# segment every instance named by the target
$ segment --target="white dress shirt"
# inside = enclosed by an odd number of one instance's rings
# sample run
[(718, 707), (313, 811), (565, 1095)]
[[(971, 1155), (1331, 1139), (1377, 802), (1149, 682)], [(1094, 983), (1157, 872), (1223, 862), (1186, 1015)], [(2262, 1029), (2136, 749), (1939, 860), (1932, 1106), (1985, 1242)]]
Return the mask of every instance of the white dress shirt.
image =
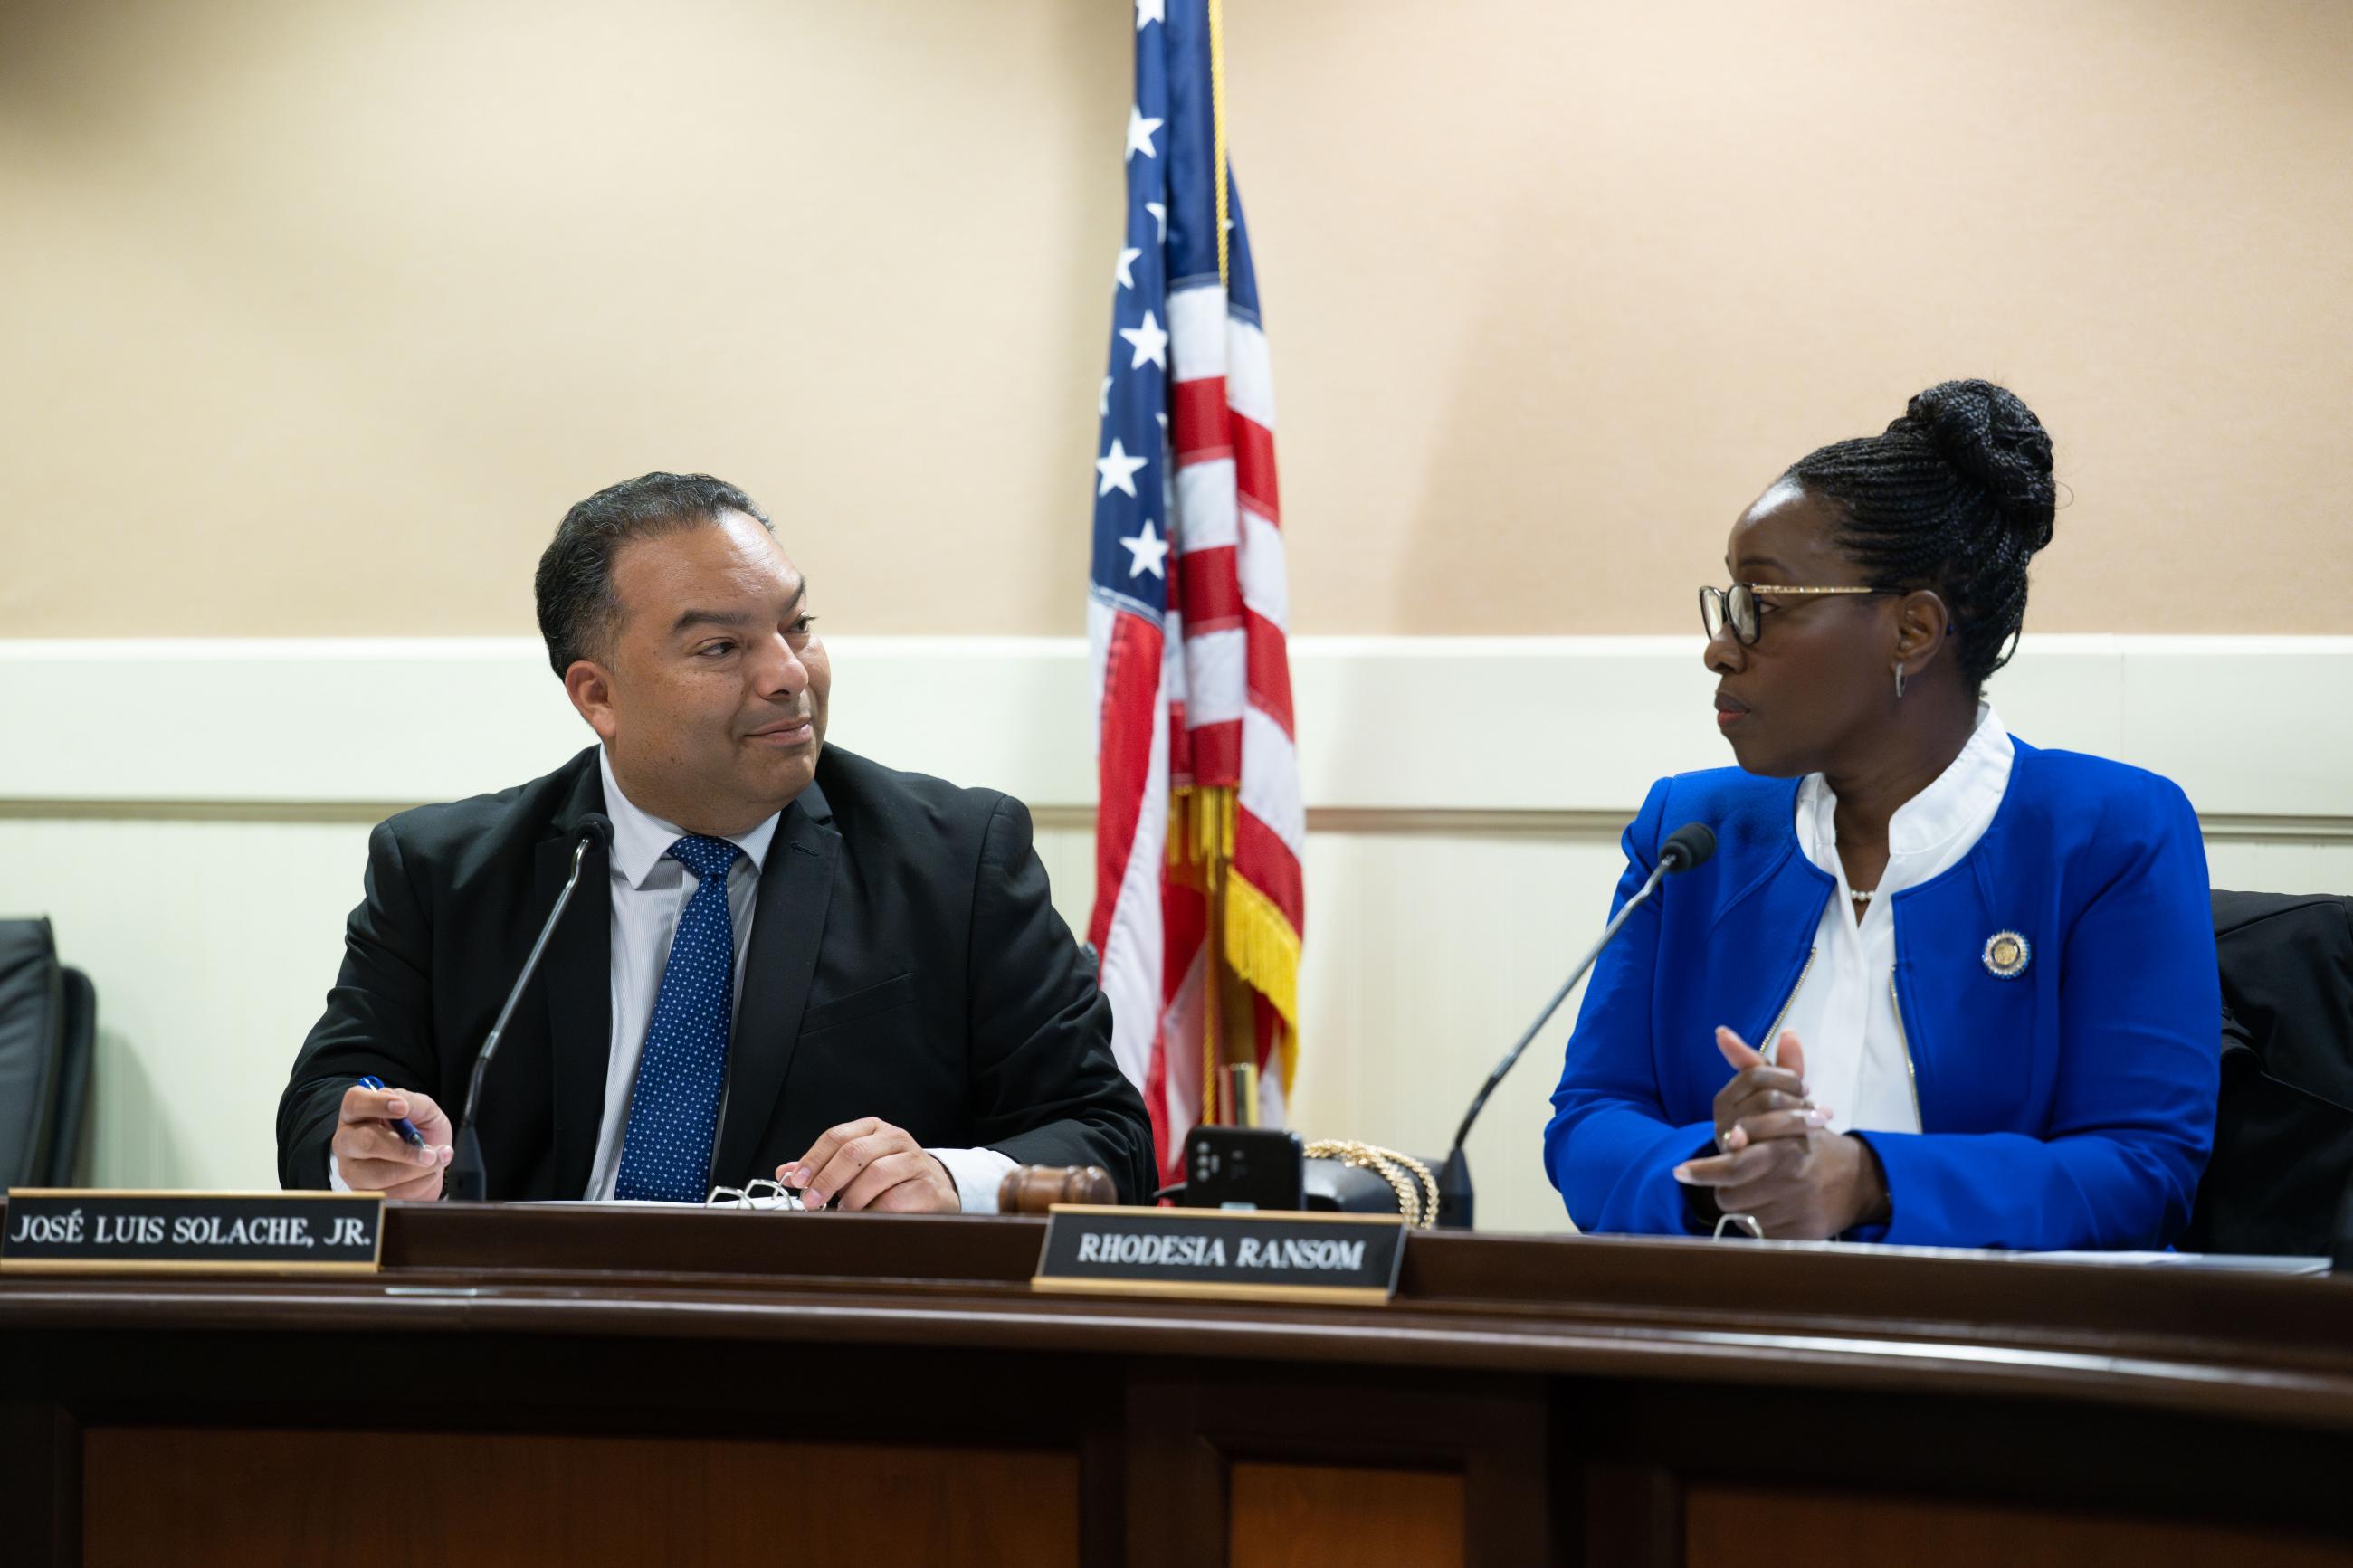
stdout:
[[(606, 752), (599, 747), (599, 767), (614, 837), (609, 858), (611, 964), (609, 988), (610, 1040), (603, 1112), (586, 1197), (600, 1201), (614, 1198), (624, 1136), (645, 1038), (679, 918), (699, 880), (683, 864), (666, 854), (685, 831), (635, 806), (618, 787)], [(742, 852), (729, 869), (727, 893), (734, 942), (731, 1017), (740, 1007), (745, 962), (761, 869), (780, 818), (774, 815), (748, 831), (727, 839)]]
[(1980, 704), (1975, 730), (1958, 755), (1929, 786), (1898, 808), (1889, 824), (1889, 860), (1862, 917), (1858, 921), (1836, 843), (1836, 796), (1820, 773), (1805, 778), (1797, 795), (1795, 827), (1799, 847), (1810, 862), (1836, 879), (1838, 888), (1819, 921), (1812, 961), (1788, 1006), (1779, 1032), (1799, 1037), (1812, 1100), (1832, 1110), (1832, 1131), (1918, 1131), (1920, 1121), (1913, 1073), (1893, 990), (1894, 893), (1927, 881), (1958, 863), (1988, 829), (2005, 795), (2015, 752), (2006, 730), (1989, 704)]
[[(609, 1202), (615, 1194), (628, 1114), (646, 1037), (678, 921), (699, 880), (684, 865), (666, 853), (685, 831), (637, 807), (621, 790), (601, 746), (598, 762), (614, 838), (609, 858), (611, 968), (609, 999), (610, 1033), (603, 1112), (585, 1199)], [(734, 939), (733, 995), (739, 1008), (762, 866), (775, 837), (780, 816), (774, 816), (730, 841), (742, 851), (728, 873), (727, 895)], [(926, 1151), (947, 1170), (957, 1189), (963, 1212), (995, 1214), (998, 1184), (1018, 1163), (996, 1149), (933, 1148)], [(347, 1191), (331, 1156), (331, 1186)]]

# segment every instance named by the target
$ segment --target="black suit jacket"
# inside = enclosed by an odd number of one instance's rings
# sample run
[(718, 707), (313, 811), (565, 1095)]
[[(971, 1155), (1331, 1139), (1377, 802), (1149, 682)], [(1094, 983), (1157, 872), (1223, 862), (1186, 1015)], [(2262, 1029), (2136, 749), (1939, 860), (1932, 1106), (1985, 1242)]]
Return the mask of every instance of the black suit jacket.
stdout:
[[(762, 869), (733, 1031), (712, 1182), (739, 1185), (803, 1154), (829, 1125), (869, 1114), (905, 1128), (925, 1147), (995, 1147), (1025, 1164), (1101, 1164), (1130, 1201), (1153, 1191), (1152, 1136), (1145, 1106), (1111, 1056), (1111, 1010), (1071, 933), (1050, 906), (1026, 808), (1008, 796), (892, 771), (829, 745), (822, 751), (814, 784), (785, 810)], [(363, 1073), (428, 1093), (457, 1118), (473, 1058), (563, 882), (580, 818), (606, 806), (594, 746), (548, 776), (495, 795), (401, 813), (373, 830), (364, 900), (349, 919), (345, 959), (322, 1016), (300, 1051), (278, 1117), (280, 1180), (290, 1187), (323, 1187), (340, 1096)], [(478, 1120), (491, 1198), (578, 1198), (585, 1191), (601, 1124), (610, 1040), (610, 872), (604, 850), (589, 849), (576, 892), (487, 1073)]]

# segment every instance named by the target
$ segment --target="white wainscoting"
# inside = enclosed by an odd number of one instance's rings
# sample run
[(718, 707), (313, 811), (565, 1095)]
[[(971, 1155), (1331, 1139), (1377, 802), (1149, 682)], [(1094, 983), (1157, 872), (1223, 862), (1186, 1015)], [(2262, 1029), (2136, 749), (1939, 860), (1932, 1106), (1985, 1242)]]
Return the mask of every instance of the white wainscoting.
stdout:
[[(545, 771), (588, 740), (532, 643), (516, 638), (343, 641), (0, 642), (0, 914), (49, 913), (67, 959), (94, 974), (102, 1015), (91, 1175), (109, 1184), (241, 1186), (272, 1183), (275, 1098), (338, 963), (343, 917), (357, 896), (367, 825), (399, 805), (495, 789)], [(1706, 707), (1711, 682), (1688, 638), (1305, 639), (1293, 647), (1310, 837), (1303, 1061), (1292, 1102), (1301, 1130), (1438, 1151), (1472, 1089), (1598, 925), (1619, 866), (1617, 831), (1655, 774), (1723, 761)], [(1992, 692), (2011, 727), (2036, 742), (2098, 752), (2158, 768), (2180, 781), (2205, 815), (2216, 885), (2300, 890), (2353, 889), (2353, 730), (2333, 717), (2353, 674), (2353, 638), (2036, 638)], [(834, 741), (894, 763), (1011, 790), (1033, 804), (1058, 904), (1078, 926), (1092, 897), (1092, 771), (1083, 647), (1076, 639), (835, 638)], [(1565, 1225), (1536, 1151), (1566, 1023), (1554, 1026), (1491, 1105), (1472, 1149), (1487, 1226), (1541, 1230)]]

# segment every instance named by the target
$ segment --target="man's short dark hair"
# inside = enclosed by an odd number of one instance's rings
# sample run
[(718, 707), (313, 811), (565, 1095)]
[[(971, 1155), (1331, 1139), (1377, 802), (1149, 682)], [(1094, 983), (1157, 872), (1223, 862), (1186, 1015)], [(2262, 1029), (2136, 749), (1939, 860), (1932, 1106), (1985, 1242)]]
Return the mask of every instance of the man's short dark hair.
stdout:
[(610, 486), (571, 507), (539, 562), (535, 576), (537, 618), (553, 669), (561, 679), (575, 660), (608, 658), (621, 611), (612, 577), (613, 562), (622, 546), (636, 540), (667, 535), (715, 522), (722, 511), (739, 511), (774, 531), (770, 520), (742, 489), (709, 475), (653, 472)]

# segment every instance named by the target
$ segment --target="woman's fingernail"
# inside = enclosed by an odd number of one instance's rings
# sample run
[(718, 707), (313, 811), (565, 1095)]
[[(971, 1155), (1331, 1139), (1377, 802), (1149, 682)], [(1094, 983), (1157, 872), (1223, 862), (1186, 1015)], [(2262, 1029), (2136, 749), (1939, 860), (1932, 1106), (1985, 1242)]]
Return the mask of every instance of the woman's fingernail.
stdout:
[(1833, 1113), (1829, 1108), (1818, 1108), (1808, 1111), (1804, 1118), (1806, 1124), (1814, 1128), (1820, 1128), (1828, 1125), (1833, 1118)]
[(1747, 1145), (1749, 1140), (1744, 1127), (1736, 1125), (1723, 1138), (1723, 1147), (1727, 1152), (1736, 1151)]
[(1690, 1169), (1688, 1164), (1679, 1164), (1672, 1168), (1672, 1175), (1680, 1183), (1689, 1184), (1690, 1180)]

